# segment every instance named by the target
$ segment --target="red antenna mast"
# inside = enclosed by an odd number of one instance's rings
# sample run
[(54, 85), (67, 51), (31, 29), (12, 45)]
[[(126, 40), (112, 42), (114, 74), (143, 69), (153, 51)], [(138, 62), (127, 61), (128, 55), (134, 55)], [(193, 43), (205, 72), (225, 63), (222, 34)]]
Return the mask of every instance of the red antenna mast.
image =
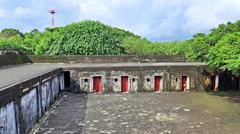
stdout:
[(52, 16), (52, 22), (51, 20), (52, 24), (52, 28), (54, 28), (55, 24), (55, 20), (54, 15), (56, 14), (56, 10), (52, 9), (50, 9), (49, 12)]

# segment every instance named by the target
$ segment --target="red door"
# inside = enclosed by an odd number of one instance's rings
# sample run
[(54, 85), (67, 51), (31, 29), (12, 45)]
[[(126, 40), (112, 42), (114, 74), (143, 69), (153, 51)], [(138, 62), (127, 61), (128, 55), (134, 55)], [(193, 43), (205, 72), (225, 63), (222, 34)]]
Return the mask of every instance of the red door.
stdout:
[(182, 90), (183, 92), (187, 91), (187, 76), (182, 76)]
[(128, 92), (128, 76), (122, 76), (121, 79), (121, 91), (124, 92)]
[(99, 76), (95, 77), (93, 77), (93, 92), (99, 92), (97, 93), (102, 92), (102, 84), (101, 77)]
[(160, 91), (161, 83), (161, 76), (155, 76), (155, 91)]

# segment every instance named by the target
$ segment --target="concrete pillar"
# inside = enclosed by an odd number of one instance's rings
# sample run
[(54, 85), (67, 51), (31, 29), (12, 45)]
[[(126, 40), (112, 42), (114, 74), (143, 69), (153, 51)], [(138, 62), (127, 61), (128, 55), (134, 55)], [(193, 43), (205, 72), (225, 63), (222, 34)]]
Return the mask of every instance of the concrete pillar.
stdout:
[(214, 91), (218, 91), (219, 81), (219, 75), (216, 75), (215, 78), (215, 84)]
[(141, 68), (139, 68), (139, 75), (138, 88), (138, 92), (143, 92), (144, 90), (144, 76), (143, 71), (145, 71)]
[(107, 92), (107, 93), (111, 92), (115, 92), (113, 90), (113, 85), (110, 83), (112, 83), (111, 78), (111, 71), (107, 71), (105, 75), (105, 79), (102, 79), (103, 88), (102, 86), (103, 92)]
[(191, 90), (190, 89), (190, 83), (191, 85), (190, 81), (190, 78), (191, 77), (187, 76), (187, 91)]
[(170, 90), (171, 92), (173, 87), (171, 85), (171, 80), (170, 67), (168, 67), (168, 69), (166, 71), (165, 76), (165, 80), (166, 86), (165, 91), (169, 92)]

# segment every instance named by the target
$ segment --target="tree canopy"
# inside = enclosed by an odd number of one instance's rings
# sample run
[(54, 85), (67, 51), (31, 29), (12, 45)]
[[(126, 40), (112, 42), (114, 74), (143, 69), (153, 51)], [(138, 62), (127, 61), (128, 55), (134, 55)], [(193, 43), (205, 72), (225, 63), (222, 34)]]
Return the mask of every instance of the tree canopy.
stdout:
[(33, 55), (121, 55), (125, 54), (146, 55), (184, 55), (188, 60), (193, 61), (198, 60), (206, 62), (213, 69), (219, 71), (229, 71), (235, 74), (240, 74), (240, 20), (234, 23), (230, 22), (225, 24), (221, 24), (217, 27), (212, 29), (209, 34), (199, 33), (193, 35), (192, 39), (180, 41), (158, 42), (153, 42), (127, 31), (107, 25), (97, 21), (84, 21), (68, 25), (63, 27), (51, 28), (46, 28), (42, 33), (36, 29), (26, 33), (23, 33), (16, 29), (7, 28), (0, 31), (0, 48), (16, 48), (24, 50)]
[(50, 47), (49, 55), (50, 54), (57, 55), (61, 54), (66, 55), (116, 55), (125, 54), (125, 51), (123, 47), (123, 42), (124, 38), (129, 37), (137, 37), (137, 36), (131, 33), (117, 28), (113, 28), (109, 26), (96, 21), (83, 21), (85, 22), (78, 23), (74, 23), (65, 27), (60, 29), (59, 36), (53, 43)]
[(1, 30), (0, 37), (5, 38), (9, 38), (14, 36), (18, 36), (23, 37), (23, 32), (22, 34), (19, 30), (10, 28), (6, 28), (6, 29)]

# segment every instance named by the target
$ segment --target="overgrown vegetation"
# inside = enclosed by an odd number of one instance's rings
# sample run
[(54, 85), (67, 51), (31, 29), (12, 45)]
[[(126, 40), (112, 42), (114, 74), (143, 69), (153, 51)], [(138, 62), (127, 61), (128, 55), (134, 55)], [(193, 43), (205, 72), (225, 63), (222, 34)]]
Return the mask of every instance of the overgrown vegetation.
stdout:
[(125, 53), (122, 43), (123, 43), (124, 38), (129, 37), (138, 37), (133, 34), (129, 32), (117, 28), (113, 28), (109, 26), (103, 24), (99, 22), (89, 21), (83, 21), (85, 22), (78, 23), (74, 23), (63, 28), (62, 27), (59, 33), (59, 38), (55, 40), (54, 44), (50, 46), (49, 53), (49, 54), (56, 55), (62, 54), (65, 55), (120, 55)]
[(220, 71), (229, 71), (235, 74), (240, 74), (240, 21), (233, 23), (222, 24), (211, 30), (210, 34), (198, 33), (194, 35), (192, 39), (182, 41), (160, 42), (152, 42), (146, 39), (144, 39), (127, 31), (109, 26), (96, 21), (82, 21), (84, 22), (75, 23), (62, 27), (52, 29), (47, 27), (44, 32), (40, 32), (36, 29), (35, 29), (28, 33), (22, 33), (16, 29), (3, 29), (0, 33), (0, 48), (16, 48), (21, 49), (35, 55), (121, 55), (125, 54), (148, 55), (159, 55), (163, 54), (168, 55), (183, 55), (192, 61), (198, 60), (207, 62), (211, 68)]
[(182, 41), (164, 42), (153, 42), (149, 41), (146, 39), (137, 38), (133, 37), (130, 37), (125, 39), (124, 44), (125, 49), (128, 54), (145, 55), (184, 55), (186, 50), (189, 50), (190, 49), (187, 41)]
[(44, 32), (40, 32), (36, 29), (28, 33), (22, 34), (18, 30), (14, 29), (5, 29), (1, 31), (0, 36), (0, 47), (5, 48), (17, 48), (22, 49), (32, 54), (37, 55), (46, 55), (44, 54), (51, 55), (118, 55), (125, 54), (125, 50), (122, 44), (125, 38), (132, 37), (141, 38), (127, 31), (121, 29), (115, 28), (109, 26), (96, 21), (84, 21), (79, 23), (75, 23), (62, 27), (52, 29), (48, 28)]

